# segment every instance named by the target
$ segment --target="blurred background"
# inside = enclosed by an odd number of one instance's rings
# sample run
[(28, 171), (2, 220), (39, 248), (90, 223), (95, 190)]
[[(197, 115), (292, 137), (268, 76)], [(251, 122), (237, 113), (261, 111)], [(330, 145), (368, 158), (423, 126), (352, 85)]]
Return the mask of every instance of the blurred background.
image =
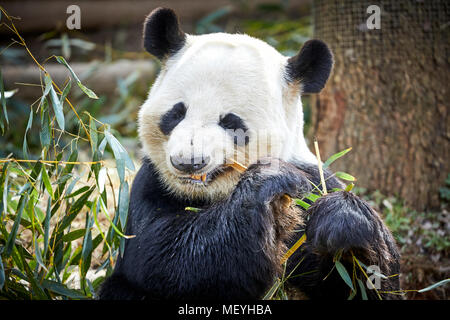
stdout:
[[(142, 26), (145, 16), (156, 7), (165, 6), (175, 10), (185, 31), (194, 35), (215, 32), (245, 33), (263, 40), (287, 56), (296, 54), (304, 42), (313, 37), (321, 39), (328, 43), (335, 55), (335, 67), (327, 86), (319, 95), (303, 97), (306, 135), (310, 141), (316, 136), (324, 159), (341, 150), (352, 147), (352, 151), (331, 168), (344, 171), (357, 177), (355, 191), (378, 209), (393, 232), (402, 251), (403, 259), (402, 279), (403, 289), (420, 289), (450, 276), (450, 248), (448, 202), (450, 198), (449, 124), (450, 42), (450, 2), (443, 0), (420, 1), (294, 0), (176, 0), (162, 1), (140, 0), (93, 0), (87, 1), (43, 0), (35, 1), (16, 0), (0, 2), (9, 15), (17, 18), (14, 23), (38, 62), (44, 65), (56, 83), (62, 88), (69, 75), (68, 69), (50, 57), (57, 55), (65, 58), (83, 83), (97, 94), (99, 99), (90, 99), (79, 90), (71, 90), (70, 97), (79, 115), (85, 110), (105, 124), (109, 124), (132, 157), (138, 162), (140, 157), (136, 129), (137, 112), (160, 68), (159, 62), (142, 49)], [(41, 83), (42, 74), (11, 30), (3, 24), (0, 28), (0, 64), (7, 102), (11, 129), (0, 135), (0, 159), (12, 154), (17, 158), (23, 158), (23, 136), (26, 130), (30, 105), (40, 99), (43, 89)], [(443, 286), (422, 294), (408, 292), (409, 299), (449, 299), (449, 288)], [(39, 157), (40, 143), (37, 124), (27, 137), (30, 157)], [(66, 23), (71, 14), (67, 9), (71, 4), (80, 8), (80, 29), (69, 30)], [(366, 12), (370, 4), (381, 8), (378, 28), (370, 29), (367, 23), (373, 12)], [(67, 132), (78, 132), (77, 118), (69, 112), (66, 116)]]

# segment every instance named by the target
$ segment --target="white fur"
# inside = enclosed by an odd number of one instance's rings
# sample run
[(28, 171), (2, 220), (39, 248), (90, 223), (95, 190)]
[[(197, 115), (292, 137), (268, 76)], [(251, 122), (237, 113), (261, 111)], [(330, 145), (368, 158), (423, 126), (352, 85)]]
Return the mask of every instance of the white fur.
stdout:
[[(139, 131), (144, 153), (153, 161), (172, 191), (190, 198), (197, 197), (216, 199), (228, 195), (237, 182), (240, 176), (236, 171), (220, 176), (207, 186), (200, 186), (180, 183), (179, 177), (184, 176), (171, 165), (169, 157), (177, 155), (189, 158), (193, 153), (212, 157), (212, 163), (202, 170), (207, 173), (223, 161), (223, 152), (228, 157), (233, 155), (233, 139), (218, 124), (220, 116), (231, 112), (242, 118), (250, 131), (250, 142), (247, 148), (247, 155), (244, 147), (238, 147), (239, 161), (247, 165), (264, 156), (277, 157), (287, 161), (297, 160), (305, 162), (315, 163), (316, 159), (307, 147), (303, 134), (303, 116), (299, 86), (285, 81), (285, 70), (287, 59), (266, 43), (246, 35), (236, 34), (215, 33), (206, 35), (196, 36), (188, 35), (185, 46), (166, 62), (139, 113)], [(164, 136), (158, 128), (160, 117), (178, 102), (184, 102), (187, 108), (186, 118), (177, 125), (168, 137)], [(264, 132), (270, 137), (270, 143), (254, 138)]]

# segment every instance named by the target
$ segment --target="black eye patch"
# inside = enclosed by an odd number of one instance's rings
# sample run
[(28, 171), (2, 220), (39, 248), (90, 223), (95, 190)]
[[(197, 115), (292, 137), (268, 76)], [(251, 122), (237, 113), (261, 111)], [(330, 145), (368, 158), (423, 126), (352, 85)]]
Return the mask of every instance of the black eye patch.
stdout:
[(179, 102), (173, 106), (173, 108), (166, 112), (161, 118), (159, 125), (160, 130), (166, 135), (169, 135), (174, 128), (185, 118), (186, 112), (186, 107), (183, 102)]
[(244, 144), (248, 144), (250, 138), (245, 133), (248, 129), (243, 120), (238, 116), (232, 113), (229, 113), (224, 116), (220, 118), (219, 125), (226, 130), (230, 130), (230, 134), (234, 135), (234, 143), (240, 145)]

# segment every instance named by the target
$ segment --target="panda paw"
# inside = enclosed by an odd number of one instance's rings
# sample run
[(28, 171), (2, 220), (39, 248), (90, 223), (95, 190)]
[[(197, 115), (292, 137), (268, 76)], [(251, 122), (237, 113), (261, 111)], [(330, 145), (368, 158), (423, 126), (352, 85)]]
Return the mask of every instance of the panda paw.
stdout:
[(376, 212), (370, 208), (367, 204), (352, 193), (342, 191), (328, 194), (316, 201), (308, 210), (310, 217), (307, 223), (306, 230), (307, 239), (316, 252), (323, 254), (334, 254), (341, 250), (345, 252), (352, 249), (369, 253), (381, 247), (387, 250), (385, 242), (389, 237), (387, 229)]
[(310, 191), (311, 189), (311, 185), (303, 172), (291, 164), (282, 160), (271, 158), (266, 158), (260, 163), (251, 165), (246, 171), (241, 180), (242, 184), (250, 187), (256, 194), (257, 199), (265, 202), (280, 199), (280, 196), (284, 195), (288, 195), (292, 197), (297, 197)]

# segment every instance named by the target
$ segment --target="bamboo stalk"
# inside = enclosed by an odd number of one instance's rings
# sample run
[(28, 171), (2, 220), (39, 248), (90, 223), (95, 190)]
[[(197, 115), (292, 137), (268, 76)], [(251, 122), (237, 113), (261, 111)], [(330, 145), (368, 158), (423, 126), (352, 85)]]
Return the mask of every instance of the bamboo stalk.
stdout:
[(320, 154), (319, 148), (318, 146), (318, 142), (316, 138), (314, 138), (314, 143), (316, 154), (316, 155), (318, 162), (318, 167), (321, 181), (323, 193), (323, 195), (327, 195), (327, 190), (325, 181), (324, 176)]

